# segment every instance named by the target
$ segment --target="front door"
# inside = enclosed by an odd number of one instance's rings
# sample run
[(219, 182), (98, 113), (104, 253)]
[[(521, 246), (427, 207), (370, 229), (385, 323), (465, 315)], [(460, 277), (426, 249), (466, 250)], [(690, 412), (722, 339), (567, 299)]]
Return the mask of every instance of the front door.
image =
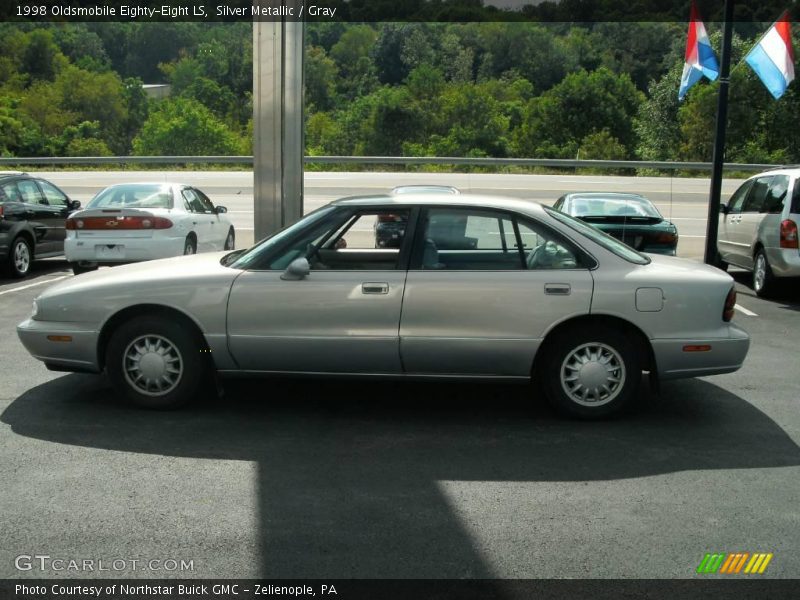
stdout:
[(726, 211), (720, 214), (720, 218), (718, 238), (718, 253), (723, 261), (730, 263), (738, 264), (741, 260), (739, 225), (742, 217), (742, 209), (745, 201), (753, 184), (754, 180), (748, 180), (739, 187), (729, 200)]
[[(239, 276), (233, 284), (228, 304), (228, 332), (229, 348), (241, 369), (255, 371), (344, 373), (401, 373), (398, 332), (406, 275), (404, 263), (408, 250), (402, 239), (398, 248), (376, 248), (375, 225), (386, 210), (354, 210), (342, 208), (290, 239), (258, 265)], [(285, 280), (280, 277), (288, 265), (298, 258), (306, 258), (312, 268), (306, 277), (299, 280)], [(410, 210), (392, 210), (393, 215), (401, 213), (408, 219)]]
[(574, 315), (587, 314), (590, 309), (593, 281), (589, 268), (591, 259), (557, 233), (534, 220), (499, 211), (457, 208), (431, 208), (423, 213), (420, 223), (421, 232), (407, 278), (400, 330), (402, 359), (407, 373), (528, 377), (540, 342), (553, 324)]

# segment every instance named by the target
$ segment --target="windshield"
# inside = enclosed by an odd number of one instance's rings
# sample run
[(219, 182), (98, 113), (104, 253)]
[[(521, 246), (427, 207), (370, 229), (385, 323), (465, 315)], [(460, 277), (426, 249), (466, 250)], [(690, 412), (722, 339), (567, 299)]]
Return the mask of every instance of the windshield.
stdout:
[(576, 196), (568, 199), (565, 203), (564, 210), (567, 214), (578, 217), (632, 217), (661, 218), (660, 214), (653, 204), (645, 198), (636, 196), (615, 197), (591, 196)]
[(637, 264), (648, 264), (650, 259), (627, 245), (597, 229), (581, 221), (566, 214), (547, 207), (543, 207), (546, 212), (555, 219), (568, 226), (589, 239), (627, 261)]
[(266, 238), (239, 256), (227, 266), (238, 269), (247, 269), (252, 266), (260, 263), (260, 259), (285, 240), (289, 238), (296, 233), (314, 224), (335, 210), (335, 207), (328, 205), (310, 213), (295, 223), (280, 230), (271, 236)]
[(88, 203), (87, 208), (172, 208), (173, 204), (171, 186), (166, 184), (133, 184), (112, 186), (102, 191)]

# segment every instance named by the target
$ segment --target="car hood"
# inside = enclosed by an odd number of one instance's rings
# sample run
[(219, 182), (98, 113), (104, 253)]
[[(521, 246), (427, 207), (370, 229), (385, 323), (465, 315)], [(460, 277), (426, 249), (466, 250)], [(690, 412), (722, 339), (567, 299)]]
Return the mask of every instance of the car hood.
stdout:
[(227, 252), (218, 252), (152, 261), (113, 267), (69, 278), (45, 290), (37, 299), (38, 312), (36, 320), (100, 324), (118, 311), (134, 305), (156, 305), (174, 308), (189, 313), (224, 315), (231, 284), (242, 271), (221, 265), (220, 260)]

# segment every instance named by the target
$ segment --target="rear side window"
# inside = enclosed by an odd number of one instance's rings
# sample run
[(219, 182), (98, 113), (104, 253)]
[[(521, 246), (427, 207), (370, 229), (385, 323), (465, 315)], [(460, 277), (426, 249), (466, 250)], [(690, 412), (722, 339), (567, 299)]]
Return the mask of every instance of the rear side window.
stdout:
[(762, 211), (773, 214), (778, 214), (782, 212), (789, 187), (789, 177), (785, 175), (775, 175), (771, 184)]
[(800, 178), (795, 180), (795, 182), (792, 203), (791, 208), (791, 212), (795, 214), (800, 213)]
[(16, 185), (16, 183), (8, 183), (0, 186), (0, 196), (2, 196), (3, 201), (16, 202), (22, 202), (22, 200)]
[(38, 204), (45, 205), (46, 203), (36, 183), (31, 180), (25, 180), (17, 182), (17, 187), (22, 198), (22, 201), (29, 204)]

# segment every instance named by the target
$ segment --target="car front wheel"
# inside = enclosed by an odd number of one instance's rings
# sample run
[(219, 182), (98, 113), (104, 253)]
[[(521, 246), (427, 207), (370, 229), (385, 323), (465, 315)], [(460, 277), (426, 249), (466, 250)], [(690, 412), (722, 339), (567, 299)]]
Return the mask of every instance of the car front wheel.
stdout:
[(208, 372), (202, 356), (203, 346), (199, 335), (195, 336), (181, 323), (158, 317), (142, 316), (127, 321), (114, 332), (108, 344), (106, 355), (106, 365), (109, 376), (116, 388), (132, 403), (143, 408), (168, 410), (180, 407), (194, 398), (206, 380), (204, 373)]
[(544, 387), (547, 399), (558, 411), (573, 417), (588, 419), (604, 418), (620, 411), (635, 398), (641, 377), (642, 365), (639, 352), (632, 341), (625, 335), (609, 327), (591, 325), (564, 331), (546, 350), (546, 356), (539, 374), (544, 380)]

